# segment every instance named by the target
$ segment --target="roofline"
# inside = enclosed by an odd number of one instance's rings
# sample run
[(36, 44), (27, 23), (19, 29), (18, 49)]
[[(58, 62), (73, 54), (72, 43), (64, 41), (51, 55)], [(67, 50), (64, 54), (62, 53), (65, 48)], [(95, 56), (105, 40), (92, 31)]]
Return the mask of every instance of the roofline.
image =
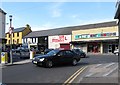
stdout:
[(0, 12), (4, 13), (6, 15), (8, 13), (4, 12), (0, 7)]
[[(109, 21), (104, 22), (100, 22), (96, 23), (86, 24), (75, 26), (69, 26), (56, 28), (49, 29), (43, 30), (33, 31), (33, 32), (46, 31), (50, 30), (59, 29), (70, 28), (83, 26), (90, 25), (91, 25), (104, 24), (105, 23), (116, 22), (116, 20), (112, 21), (107, 22)], [(118, 24), (114, 25), (112, 26), (118, 26), (116, 25)]]

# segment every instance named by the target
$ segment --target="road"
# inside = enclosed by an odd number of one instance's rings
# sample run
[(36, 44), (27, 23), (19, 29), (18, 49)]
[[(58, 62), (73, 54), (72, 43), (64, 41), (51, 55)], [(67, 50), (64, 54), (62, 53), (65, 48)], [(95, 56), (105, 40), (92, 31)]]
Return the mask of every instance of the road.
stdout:
[[(112, 62), (117, 63), (118, 61), (118, 56), (112, 55), (88, 55), (88, 58), (82, 58), (80, 62), (79, 62), (77, 66), (65, 65), (64, 66), (62, 65), (56, 66), (52, 68), (48, 68), (38, 67), (32, 64), (31, 62), (26, 64), (21, 65), (17, 65), (9, 66), (2, 68), (2, 79), (3, 83), (63, 83), (71, 77), (71, 75), (73, 75), (76, 71), (85, 66), (89, 66), (101, 64), (103, 65), (109, 63), (114, 63)], [(76, 79), (79, 78), (81, 77), (77, 77)], [(76, 83), (77, 81), (75, 82), (75, 80), (73, 82)], [(84, 73), (84, 74), (88, 75), (85, 73)]]

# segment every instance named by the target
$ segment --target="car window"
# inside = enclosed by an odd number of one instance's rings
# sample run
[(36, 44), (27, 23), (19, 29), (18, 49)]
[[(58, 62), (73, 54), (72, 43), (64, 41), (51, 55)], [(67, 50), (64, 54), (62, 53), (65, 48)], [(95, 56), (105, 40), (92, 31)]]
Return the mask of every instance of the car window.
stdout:
[(73, 52), (69, 51), (66, 51), (66, 54), (69, 55), (73, 55)]
[(49, 52), (48, 51), (47, 55), (55, 55), (60, 51), (58, 50), (53, 50)]
[(58, 53), (58, 55), (63, 56), (67, 55), (66, 54), (65, 51), (62, 51)]

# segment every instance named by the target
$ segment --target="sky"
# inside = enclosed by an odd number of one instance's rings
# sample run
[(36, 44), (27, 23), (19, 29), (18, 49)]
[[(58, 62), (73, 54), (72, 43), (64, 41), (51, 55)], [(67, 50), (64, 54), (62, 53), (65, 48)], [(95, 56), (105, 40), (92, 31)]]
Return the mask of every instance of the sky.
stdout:
[(32, 31), (44, 30), (57, 28), (73, 26), (83, 25), (87, 24), (103, 22), (112, 21), (114, 21), (114, 16), (116, 11), (115, 4), (116, 6), (116, 2), (2, 2), (1, 8), (7, 13), (6, 16), (6, 32), (8, 32), (9, 26), (9, 15), (11, 15), (13, 16), (12, 21), (12, 25), (14, 28), (25, 27), (27, 23), (28, 24), (31, 26)]

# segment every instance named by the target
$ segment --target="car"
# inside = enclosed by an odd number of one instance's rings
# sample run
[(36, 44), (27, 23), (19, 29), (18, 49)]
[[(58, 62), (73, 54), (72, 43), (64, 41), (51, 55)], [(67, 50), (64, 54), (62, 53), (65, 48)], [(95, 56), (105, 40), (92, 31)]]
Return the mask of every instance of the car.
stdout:
[(119, 55), (119, 49), (116, 49), (114, 52), (115, 55)]
[(44, 54), (46, 54), (51, 51), (55, 49), (45, 49)]
[(72, 49), (73, 53), (74, 52), (83, 58), (87, 57), (86, 56), (86, 54), (83, 50), (79, 49)]
[(70, 50), (62, 50), (57, 49), (53, 50), (44, 55), (38, 56), (32, 59), (32, 63), (38, 66), (41, 66), (50, 68), (54, 66), (55, 65), (59, 64), (63, 64), (70, 63), (75, 66), (75, 64), (76, 66), (79, 61), (80, 61), (81, 57), (78, 56), (80, 55), (78, 55), (72, 51)]

